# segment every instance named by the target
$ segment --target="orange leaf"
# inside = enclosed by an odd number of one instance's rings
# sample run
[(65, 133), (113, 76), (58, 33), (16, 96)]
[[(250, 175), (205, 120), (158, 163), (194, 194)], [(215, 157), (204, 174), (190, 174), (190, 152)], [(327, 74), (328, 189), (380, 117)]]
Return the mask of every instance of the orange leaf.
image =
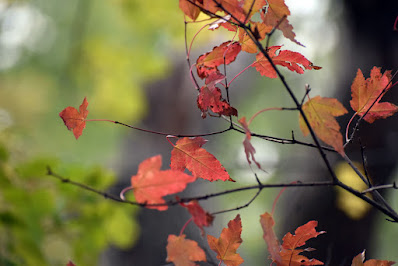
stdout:
[[(258, 48), (252, 40), (247, 34), (243, 28), (239, 28), (239, 42), (241, 45), (243, 51), (250, 53), (256, 53)], [(272, 26), (265, 25), (264, 23), (256, 22), (251, 22), (251, 28), (253, 32), (257, 32), (259, 36), (255, 36), (257, 37), (259, 41), (264, 39), (266, 34), (270, 32), (272, 30)]]
[[(268, 48), (268, 53), (275, 65), (280, 65), (286, 67), (291, 71), (298, 72), (296, 73), (303, 74), (305, 69), (309, 70), (314, 69), (316, 70), (321, 68), (320, 67), (316, 67), (307, 59), (302, 55), (300, 53), (287, 50), (281, 50), (277, 55), (276, 53), (282, 46), (273, 46)], [(276, 78), (277, 74), (267, 59), (262, 53), (258, 53), (256, 57), (256, 61), (252, 65), (261, 75), (266, 76), (270, 78)]]
[(241, 50), (241, 45), (237, 42), (228, 41), (223, 43), (219, 46), (214, 47), (213, 50), (198, 57), (196, 64), (198, 76), (203, 79), (203, 78), (208, 77), (210, 73), (218, 71), (217, 66), (224, 64), (229, 64), (234, 61)]
[(270, 255), (273, 262), (277, 263), (279, 266), (282, 261), (280, 254), (280, 250), (281, 250), (280, 244), (273, 230), (273, 227), (275, 223), (273, 219), (272, 215), (267, 212), (260, 216), (260, 222), (264, 233), (263, 236), (264, 239), (267, 244), (268, 251)]
[(194, 200), (186, 204), (185, 203), (181, 203), (182, 206), (186, 208), (192, 216), (193, 218), (194, 223), (199, 227), (202, 232), (202, 236), (204, 233), (203, 227), (205, 226), (206, 227), (211, 225), (213, 221), (214, 217), (214, 216), (205, 211), (199, 204), (198, 201)]
[(168, 243), (166, 248), (167, 250), (167, 255), (166, 262), (173, 262), (175, 266), (193, 266), (198, 265), (193, 262), (195, 261), (206, 261), (206, 256), (204, 251), (199, 247), (197, 242), (189, 239), (185, 239), (185, 235), (175, 236), (177, 235), (168, 235)]
[(179, 0), (179, 6), (183, 13), (194, 21), (195, 21), (201, 11), (199, 7), (191, 3), (192, 2), (197, 3), (195, 4), (200, 5), (199, 1), (193, 0), (191, 2), (187, 0)]
[[(276, 27), (279, 23), (278, 29), (281, 30), (284, 36), (297, 44), (303, 46), (302, 44), (298, 42), (295, 38), (296, 34), (293, 31), (293, 26), (289, 24), (289, 22), (286, 17), (290, 15), (290, 11), (283, 0), (267, 0), (268, 4), (268, 8), (261, 14), (262, 19), (266, 25), (271, 25), (269, 26)], [(280, 22), (283, 18), (283, 20), (280, 24)]]
[[(375, 101), (377, 101), (363, 119), (371, 124), (376, 120), (382, 118), (386, 118), (393, 115), (394, 113), (398, 111), (398, 107), (391, 103), (387, 102), (379, 102), (384, 95), (391, 87), (390, 80), (391, 82), (391, 71), (386, 71), (382, 76), (380, 68), (374, 67), (371, 71), (370, 78), (365, 79), (360, 69), (359, 68), (351, 87), (352, 95), (352, 99), (350, 102), (351, 107), (358, 115), (363, 116)], [(378, 98), (379, 94), (382, 96)]]
[(85, 120), (88, 114), (87, 105), (88, 107), (88, 102), (86, 98), (87, 97), (85, 97), (82, 104), (80, 105), (79, 110), (79, 112), (76, 108), (72, 107), (67, 107), (59, 113), (59, 115), (62, 119), (65, 125), (67, 126), (68, 130), (72, 130), (75, 137), (77, 140), (82, 134), (82, 132), (86, 125), (86, 124)]
[(280, 253), (282, 260), (282, 265), (292, 265), (290, 266), (298, 265), (296, 266), (305, 265), (323, 265), (323, 263), (315, 259), (309, 259), (302, 255), (298, 255), (302, 252), (308, 250), (312, 250), (310, 247), (305, 250), (300, 249), (296, 249), (306, 244), (305, 242), (310, 239), (316, 237), (321, 234), (325, 233), (325, 231), (316, 232), (317, 221), (310, 221), (304, 225), (299, 227), (295, 231), (295, 236), (288, 232), (283, 238), (282, 249)]
[[(334, 117), (343, 115), (347, 113), (347, 111), (341, 103), (337, 99), (333, 98), (323, 98), (319, 96), (316, 96), (305, 103), (302, 108), (309, 121), (309, 122), (315, 133), (319, 138), (327, 144), (330, 145), (338, 152), (342, 155), (344, 154), (343, 139), (341, 134), (339, 125)], [(306, 125), (302, 116), (300, 115), (299, 119), (299, 123), (301, 130), (306, 137), (309, 133), (309, 130)]]
[(234, 220), (229, 221), (228, 228), (224, 228), (221, 233), (220, 237), (218, 239), (213, 236), (209, 235), (207, 237), (208, 242), (211, 249), (217, 253), (217, 259), (218, 259), (228, 266), (236, 266), (242, 264), (244, 261), (238, 253), (237, 255), (237, 250), (242, 242), (241, 235), (242, 228), (241, 221), (239, 213)]
[(390, 266), (396, 263), (394, 261), (380, 260), (371, 259), (366, 261), (367, 262), (363, 263), (365, 259), (365, 249), (364, 251), (353, 258), (351, 266)]
[(221, 90), (215, 85), (220, 82), (226, 77), (218, 72), (212, 72), (206, 79), (206, 85), (200, 88), (198, 97), (197, 102), (198, 107), (202, 112), (202, 118), (205, 118), (208, 111), (208, 109), (217, 114), (222, 115), (230, 116), (232, 115), (237, 116), (237, 110), (229, 105), (222, 97)]
[(194, 177), (198, 177), (212, 181), (218, 180), (227, 181), (233, 181), (225, 169), (217, 159), (211, 154), (201, 147), (208, 141), (200, 137), (190, 138), (186, 137), (178, 140), (171, 153), (171, 163), (170, 165), (171, 169), (176, 170), (183, 171), (187, 168), (192, 173)]
[[(176, 170), (167, 170), (161, 171), (160, 169), (162, 162), (162, 158), (160, 154), (143, 161), (139, 166), (137, 175), (131, 177), (131, 184), (136, 201), (143, 204), (159, 204), (166, 203), (162, 197), (171, 194), (183, 191), (186, 187), (187, 183), (194, 182), (196, 178)], [(147, 208), (157, 209), (162, 211), (167, 209), (167, 206), (148, 206)]]

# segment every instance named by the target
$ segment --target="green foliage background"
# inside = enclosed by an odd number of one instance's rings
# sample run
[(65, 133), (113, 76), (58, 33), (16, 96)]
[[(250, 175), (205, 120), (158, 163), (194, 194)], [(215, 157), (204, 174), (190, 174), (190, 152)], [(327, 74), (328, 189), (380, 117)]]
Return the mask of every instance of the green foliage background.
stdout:
[(85, 96), (89, 100), (89, 118), (104, 118), (136, 123), (146, 114), (146, 101), (142, 86), (148, 81), (166, 74), (169, 52), (177, 44), (183, 46), (183, 27), (182, 16), (175, 1), (158, 1), (155, 6), (151, 1), (127, 0), (100, 1), (96, 0), (55, 1), (7, 1), (1, 3), (0, 37), (5, 41), (0, 43), (0, 53), (2, 57), (0, 64), (0, 265), (64, 265), (70, 260), (79, 265), (96, 265), (100, 252), (110, 244), (126, 249), (133, 244), (139, 233), (134, 217), (136, 209), (115, 203), (64, 184), (46, 175), (46, 170), (48, 166), (61, 175), (104, 191), (116, 182), (115, 174), (107, 170), (114, 159), (120, 146), (120, 140), (127, 129), (103, 123), (91, 123), (79, 140), (75, 140), (71, 132), (67, 131), (57, 113), (67, 106), (79, 106)]

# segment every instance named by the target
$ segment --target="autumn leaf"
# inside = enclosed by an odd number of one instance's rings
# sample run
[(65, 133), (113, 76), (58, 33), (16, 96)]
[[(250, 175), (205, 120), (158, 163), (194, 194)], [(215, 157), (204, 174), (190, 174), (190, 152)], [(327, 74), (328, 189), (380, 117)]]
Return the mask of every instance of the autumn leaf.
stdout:
[[(189, 182), (194, 182), (196, 178), (177, 170), (160, 170), (162, 162), (162, 158), (160, 154), (143, 161), (139, 166), (137, 175), (131, 177), (131, 186), (133, 190), (136, 201), (142, 204), (160, 204), (165, 203), (164, 199), (161, 197), (183, 191)], [(162, 211), (167, 209), (167, 206), (148, 206), (146, 207)]]
[[(334, 117), (340, 116), (345, 114), (348, 112), (341, 103), (337, 99), (333, 98), (325, 98), (318, 96), (316, 96), (305, 103), (302, 108), (310, 124), (318, 138), (334, 148), (338, 152), (342, 155), (344, 154), (343, 139), (341, 134), (339, 125)], [(309, 134), (309, 130), (302, 116), (300, 114), (299, 118), (299, 122), (300, 128), (305, 137)]]
[(76, 108), (72, 107), (67, 107), (59, 113), (59, 115), (62, 119), (65, 125), (67, 126), (68, 130), (72, 130), (75, 137), (77, 140), (82, 134), (82, 132), (86, 125), (86, 124), (85, 120), (88, 114), (87, 105), (88, 107), (88, 102), (86, 98), (87, 97), (85, 97), (82, 104), (80, 105), (79, 110), (79, 112)]
[[(364, 120), (372, 124), (376, 119), (386, 118), (398, 111), (398, 107), (392, 103), (386, 102), (380, 103), (380, 100), (391, 87), (390, 80), (391, 82), (391, 71), (387, 71), (383, 74), (381, 74), (380, 68), (374, 67), (371, 71), (370, 78), (365, 79), (360, 69), (359, 69), (351, 87), (352, 97), (350, 104), (352, 108), (356, 113), (357, 115), (361, 116), (365, 115)], [(375, 102), (375, 105), (371, 105)], [(370, 107), (371, 109), (367, 112)]]
[(204, 227), (212, 226), (211, 225), (214, 219), (214, 216), (205, 211), (199, 204), (198, 201), (194, 200), (184, 204), (186, 203), (181, 203), (182, 206), (186, 208), (192, 216), (194, 222), (200, 229), (202, 233), (203, 236), (204, 234), (203, 226)]
[[(258, 49), (256, 45), (243, 28), (239, 28), (239, 42), (241, 45), (242, 50), (249, 53), (256, 53)], [(251, 25), (251, 29), (252, 31), (257, 33), (258, 36), (256, 36), (258, 39), (260, 41), (264, 39), (267, 33), (268, 33), (272, 30), (272, 26), (265, 25), (264, 23), (256, 22), (252, 22)]]
[(296, 35), (293, 31), (293, 26), (289, 22), (287, 18), (290, 14), (290, 10), (289, 9), (283, 0), (267, 0), (268, 4), (268, 8), (261, 13), (261, 17), (264, 23), (267, 25), (274, 27), (278, 26), (278, 29), (281, 30), (284, 36), (297, 44), (303, 46), (302, 44), (295, 39)]
[(304, 251), (309, 251), (313, 249), (309, 248), (302, 250), (304, 249), (296, 249), (304, 245), (305, 245), (308, 240), (326, 232), (324, 231), (317, 232), (315, 228), (319, 222), (315, 221), (310, 221), (307, 223), (299, 227), (295, 231), (295, 235), (293, 235), (289, 232), (283, 237), (282, 249), (280, 253), (282, 260), (282, 265), (292, 265), (290, 266), (298, 265), (296, 266), (305, 265), (323, 265), (323, 263), (315, 259), (311, 259), (299, 254)]
[(220, 237), (218, 239), (213, 236), (209, 235), (207, 237), (208, 242), (211, 249), (217, 253), (217, 259), (218, 259), (228, 266), (236, 266), (242, 264), (244, 261), (238, 253), (237, 255), (237, 250), (242, 242), (241, 235), (242, 228), (241, 221), (239, 213), (234, 220), (229, 221), (228, 228), (224, 228), (221, 233)]
[(71, 261), (69, 261), (66, 266), (77, 266)]
[(279, 265), (283, 262), (282, 261), (280, 254), (281, 249), (280, 244), (273, 230), (273, 227), (275, 223), (273, 219), (272, 215), (267, 212), (260, 216), (260, 223), (262, 227), (263, 231), (263, 237), (265, 241), (267, 244), (268, 251), (271, 257), (272, 261)]
[[(270, 57), (275, 65), (280, 65), (300, 74), (303, 74), (305, 69), (309, 70), (313, 69), (317, 70), (322, 67), (314, 66), (311, 62), (302, 55), (300, 53), (287, 50), (281, 50), (277, 55), (277, 51), (282, 47), (280, 46), (273, 46), (269, 47), (267, 52)], [(270, 78), (276, 78), (277, 74), (267, 59), (262, 53), (258, 53), (256, 57), (256, 61), (252, 65), (262, 76), (266, 76)]]
[(354, 258), (352, 261), (352, 262), (351, 266), (390, 266), (394, 264), (396, 263), (393, 261), (381, 260), (377, 260), (373, 259), (367, 260), (364, 264), (365, 256), (365, 249), (363, 252), (354, 257)]
[(212, 72), (206, 79), (206, 85), (200, 88), (198, 97), (197, 102), (198, 107), (202, 112), (202, 118), (205, 118), (207, 113), (209, 109), (214, 113), (221, 115), (231, 116), (232, 115), (237, 116), (237, 110), (229, 105), (222, 97), (221, 90), (215, 85), (226, 77), (218, 72)]
[(173, 262), (175, 266), (193, 266), (198, 265), (193, 262), (195, 261), (206, 261), (206, 256), (204, 251), (199, 247), (197, 242), (189, 239), (185, 239), (185, 235), (175, 236), (177, 235), (168, 235), (168, 243), (166, 248), (167, 252), (167, 256), (166, 261), (169, 262)]
[(196, 64), (198, 76), (203, 79), (203, 78), (208, 77), (210, 73), (218, 71), (217, 67), (225, 63), (227, 65), (234, 61), (241, 50), (241, 45), (237, 42), (228, 41), (223, 43), (219, 46), (214, 47), (213, 50), (198, 57)]
[(226, 181), (233, 181), (225, 169), (217, 159), (211, 154), (201, 147), (208, 141), (200, 137), (190, 138), (184, 137), (186, 138), (179, 139), (174, 146), (174, 148), (171, 153), (171, 163), (170, 165), (171, 169), (176, 170), (183, 171), (187, 168), (192, 173), (194, 177), (199, 177), (211, 181), (219, 180)]
[(196, 0), (192, 0), (191, 2), (187, 0), (179, 0), (179, 6), (183, 13), (194, 21), (196, 20), (199, 15), (199, 14), (201, 11), (199, 7), (191, 3), (192, 2), (196, 3), (198, 6), (200, 3), (200, 2)]
[(256, 160), (254, 156), (254, 154), (257, 152), (251, 143), (251, 133), (247, 123), (245, 117), (243, 117), (237, 121), (241, 124), (245, 131), (246, 136), (243, 142), (245, 154), (246, 154), (246, 158), (249, 164), (251, 164), (253, 160), (259, 169), (262, 169), (261, 166)]

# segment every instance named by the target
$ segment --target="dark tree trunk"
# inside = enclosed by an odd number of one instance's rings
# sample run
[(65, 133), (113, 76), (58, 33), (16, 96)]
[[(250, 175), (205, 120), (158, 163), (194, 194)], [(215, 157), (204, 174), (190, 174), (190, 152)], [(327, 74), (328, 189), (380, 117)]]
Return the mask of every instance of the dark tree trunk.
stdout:
[[(394, 0), (377, 2), (366, 0), (347, 0), (343, 2), (344, 18), (341, 24), (343, 35), (338, 48), (341, 52), (340, 73), (336, 73), (336, 78), (339, 78), (337, 96), (351, 112), (341, 124), (343, 132), (349, 118), (353, 113), (349, 105), (351, 97), (350, 87), (359, 67), (364, 74), (365, 78), (369, 77), (370, 71), (373, 66), (382, 67), (382, 71), (398, 69), (398, 32), (393, 32), (393, 26), (395, 19), (398, 15), (398, 1)], [(336, 190), (332, 188), (315, 189), (299, 189), (291, 190), (285, 202), (284, 217), (286, 221), (283, 231), (293, 231), (298, 226), (310, 220), (319, 220), (319, 230), (324, 230), (328, 232), (312, 242), (311, 246), (316, 246), (317, 250), (308, 254), (324, 262), (328, 265), (350, 265), (354, 256), (367, 249), (366, 258), (372, 258), (372, 247), (371, 238), (375, 225), (375, 218), (382, 213), (373, 209), (360, 220), (352, 220), (336, 207)], [(372, 124), (362, 123), (356, 135), (356, 141), (348, 145), (346, 153), (353, 160), (361, 162), (361, 155), (358, 137), (365, 148), (365, 155), (367, 159), (367, 170), (374, 185), (390, 182), (398, 159), (398, 115), (391, 118), (377, 121)], [(309, 180), (330, 180), (330, 176), (323, 165), (309, 165), (307, 162), (320, 159), (303, 157), (303, 163), (308, 166), (306, 171)], [(398, 105), (398, 88), (394, 88), (381, 100), (393, 102)], [(337, 163), (340, 159), (329, 154), (328, 157)]]

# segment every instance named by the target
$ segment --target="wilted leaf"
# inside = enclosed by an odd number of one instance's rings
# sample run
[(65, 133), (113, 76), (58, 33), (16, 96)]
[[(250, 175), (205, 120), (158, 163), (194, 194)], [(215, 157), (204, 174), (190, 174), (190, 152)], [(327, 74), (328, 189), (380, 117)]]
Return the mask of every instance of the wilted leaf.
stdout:
[(238, 253), (237, 255), (237, 250), (242, 242), (241, 235), (242, 228), (241, 221), (239, 213), (234, 220), (229, 221), (228, 228), (224, 228), (221, 233), (220, 237), (218, 239), (213, 236), (209, 235), (207, 237), (210, 248), (217, 253), (217, 259), (218, 259), (228, 266), (236, 266), (242, 264), (244, 261)]
[[(334, 149), (342, 155), (344, 154), (343, 139), (341, 134), (339, 125), (334, 117), (343, 115), (347, 113), (347, 111), (341, 103), (337, 99), (333, 98), (323, 98), (319, 96), (316, 96), (305, 103), (302, 108), (309, 121), (310, 125), (313, 129), (316, 135), (323, 141), (327, 144), (332, 146)], [(309, 130), (305, 123), (304, 118), (300, 115), (299, 119), (299, 123), (301, 130), (305, 136), (309, 134)]]
[(296, 34), (293, 31), (293, 26), (289, 24), (287, 17), (290, 15), (290, 11), (283, 0), (267, 0), (268, 4), (268, 8), (266, 9), (266, 13), (261, 13), (261, 17), (265, 24), (270, 26), (275, 27), (279, 24), (278, 29), (281, 30), (284, 36), (297, 44), (303, 46), (302, 44), (295, 39)]
[(198, 201), (194, 200), (187, 203), (181, 203), (182, 206), (186, 208), (192, 216), (194, 222), (200, 229), (203, 236), (204, 232), (203, 227), (206, 227), (211, 225), (213, 221), (214, 217), (214, 216), (205, 211), (199, 204)]
[(256, 160), (254, 156), (254, 154), (257, 152), (251, 143), (251, 133), (248, 127), (248, 125), (245, 117), (243, 117), (237, 121), (243, 126), (244, 130), (245, 130), (246, 136), (243, 142), (245, 152), (248, 163), (250, 164), (253, 162), (250, 160), (253, 160), (259, 169), (262, 169), (261, 166)]
[(171, 169), (176, 170), (183, 171), (187, 169), (194, 175), (192, 176), (198, 177), (212, 181), (218, 180), (227, 181), (233, 181), (225, 169), (217, 159), (211, 154), (201, 147), (206, 143), (206, 140), (200, 137), (190, 138), (184, 137), (186, 138), (179, 139), (175, 145), (171, 153), (171, 163), (170, 165)]
[(275, 223), (273, 219), (272, 215), (267, 212), (260, 216), (260, 222), (264, 233), (263, 236), (264, 239), (267, 244), (268, 251), (271, 257), (272, 261), (279, 265), (282, 263), (282, 259), (280, 255), (280, 253), (281, 249), (280, 244), (273, 230), (273, 227)]
[(86, 98), (87, 97), (85, 97), (82, 104), (80, 105), (79, 110), (79, 112), (76, 108), (72, 107), (67, 107), (59, 113), (59, 115), (62, 119), (65, 125), (67, 126), (68, 130), (72, 130), (75, 137), (77, 139), (81, 136), (82, 132), (86, 125), (86, 124), (85, 120), (88, 114), (87, 105), (88, 107), (88, 102)]
[[(374, 67), (371, 71), (370, 78), (365, 79), (360, 69), (359, 68), (351, 87), (352, 95), (352, 99), (350, 102), (351, 107), (359, 116), (363, 116), (375, 101), (377, 101), (363, 119), (371, 124), (376, 120), (382, 118), (386, 118), (392, 115), (398, 111), (398, 107), (393, 104), (388, 102), (384, 102), (380, 103), (380, 100), (384, 95), (391, 87), (390, 80), (391, 82), (391, 71), (386, 71), (382, 76), (380, 68)], [(377, 97), (381, 94), (381, 97)], [(384, 88), (386, 90), (383, 92)]]
[[(182, 191), (186, 188), (187, 184), (196, 180), (196, 178), (176, 170), (160, 170), (162, 159), (161, 154), (147, 159), (140, 164), (136, 175), (131, 177), (131, 184), (136, 201), (143, 204), (160, 204), (165, 202), (162, 197)], [(168, 206), (148, 206), (147, 208), (162, 210), (166, 210)]]
[(197, 242), (189, 239), (185, 239), (185, 235), (175, 236), (177, 235), (168, 235), (168, 243), (166, 248), (167, 250), (167, 256), (166, 261), (173, 262), (175, 266), (193, 266), (198, 265), (193, 262), (195, 261), (206, 261), (206, 256), (204, 251), (199, 247)]
[[(287, 50), (281, 50), (277, 55), (276, 53), (282, 46), (273, 46), (268, 48), (268, 54), (271, 58), (275, 65), (280, 65), (286, 67), (291, 71), (298, 72), (296, 73), (303, 74), (305, 69), (309, 70), (313, 69), (317, 70), (322, 67), (313, 66), (312, 62), (311, 62), (302, 55), (300, 53)], [(261, 75), (266, 76), (270, 78), (276, 78), (277, 74), (267, 59), (262, 53), (258, 53), (256, 57), (256, 61), (252, 65)]]

